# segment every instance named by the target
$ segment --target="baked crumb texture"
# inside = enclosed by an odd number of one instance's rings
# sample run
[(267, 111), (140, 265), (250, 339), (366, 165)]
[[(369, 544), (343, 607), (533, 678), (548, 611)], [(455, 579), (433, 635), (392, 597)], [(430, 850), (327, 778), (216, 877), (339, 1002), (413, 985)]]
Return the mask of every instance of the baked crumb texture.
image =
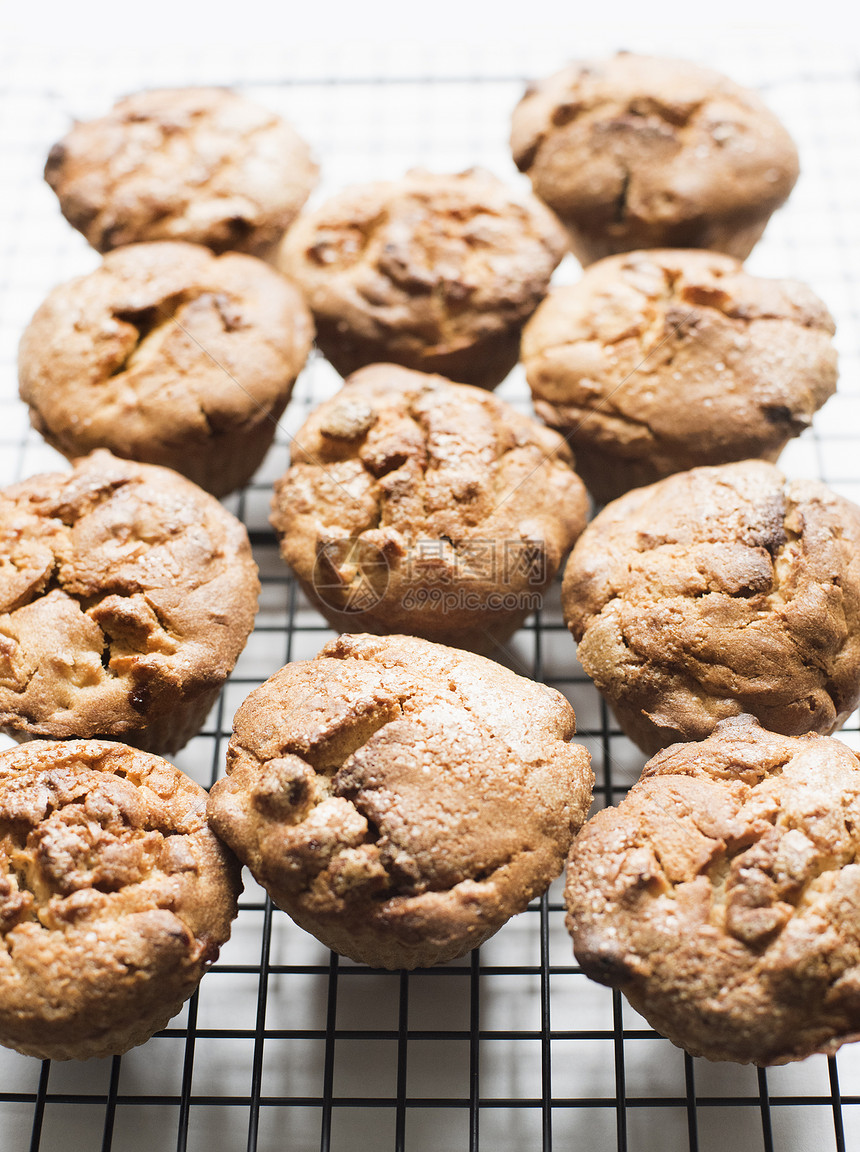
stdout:
[(271, 517), (283, 554), (313, 604), (340, 631), (402, 632), (488, 652), (509, 636), (535, 608), (571, 545), (585, 526), (587, 497), (563, 438), (483, 390), (392, 365), (373, 365), (353, 375), (337, 395), (317, 408), (294, 438), (291, 467), (276, 484)]
[(666, 249), (611, 256), (591, 266), (577, 284), (552, 290), (523, 331), (522, 355), (538, 415), (565, 435), (575, 452), (578, 470), (597, 501), (604, 503), (633, 488), (692, 467), (757, 457), (775, 460), (787, 442), (810, 426), (814, 414), (836, 389), (837, 357), (832, 338), (836, 327), (826, 307), (804, 283), (751, 276), (734, 259), (717, 253)]
[(668, 247), (715, 249), (745, 260), (762, 233), (772, 213), (787, 199), (799, 172), (797, 150), (783, 126), (755, 94), (717, 73), (684, 61), (620, 53), (606, 61), (577, 62), (529, 87), (513, 113), (511, 147), (517, 168), (529, 175), (535, 192), (567, 225), (573, 252), (584, 265), (614, 253), (638, 249)]
[(582, 830), (570, 855), (565, 896), (576, 957), (589, 977), (620, 990), (657, 1031), (696, 1056), (764, 1065), (800, 1060), (815, 1052), (833, 1053), (843, 1043), (860, 1038), (860, 763), (856, 754), (838, 740), (811, 734), (796, 739), (767, 732), (748, 718), (724, 721), (705, 742), (670, 746), (647, 764), (642, 778), (618, 807), (601, 810)]
[(317, 183), (318, 170), (307, 145), (290, 125), (273, 112), (226, 88), (179, 88), (142, 91), (119, 100), (105, 117), (78, 123), (50, 150), (44, 177), (58, 197), (63, 215), (100, 252), (145, 240), (184, 240), (204, 244), (216, 251), (239, 250), (263, 257), (271, 253)]
[(483, 942), (558, 876), (572, 838), (586, 817), (593, 779), (586, 750), (567, 741), (575, 729), (574, 711), (561, 695), (478, 656), (411, 637), (343, 636), (327, 645), (314, 660), (288, 665), (248, 697), (237, 713), (227, 761), (228, 776), (213, 786), (208, 807), (211, 824), (292, 919), (329, 947), (350, 958), (383, 968), (415, 968), (459, 957)]
[(98, 270), (53, 289), (22, 336), (19, 354), (20, 395), (29, 406), (32, 423), (51, 445), (71, 459), (103, 446), (123, 457), (174, 468), (219, 497), (247, 483), (267, 453), (296, 378), (310, 351), (314, 331), (310, 314), (297, 290), (269, 266), (250, 256), (230, 252), (217, 257), (204, 247), (178, 242), (155, 242), (132, 245), (108, 254)]
[(121, 1053), (145, 1041), (179, 1011), (229, 936), (241, 888), (237, 862), (209, 830), (205, 817), (206, 792), (170, 764), (152, 755), (107, 741), (38, 741), (0, 753), (0, 1043), (41, 1059), (84, 1059)]
[(703, 740), (723, 718), (750, 712), (769, 730), (795, 736), (811, 731), (828, 734), (841, 727), (860, 700), (860, 509), (817, 481), (788, 481), (774, 465), (759, 460), (698, 468), (633, 491), (608, 505), (590, 524), (572, 552), (565, 571), (562, 596), (565, 619), (578, 644), (578, 659), (613, 709), (625, 733), (649, 754), (677, 740)]
[(119, 460), (104, 450), (78, 461), (70, 474), (42, 474), (0, 491), (0, 726), (16, 739), (112, 736), (157, 752), (175, 752), (200, 729), (253, 626), (259, 585), (245, 527), (212, 497), (168, 469)]
[(554, 218), (537, 200), (517, 194), (489, 173), (475, 168), (452, 176), (414, 170), (397, 182), (380, 182), (348, 188), (298, 219), (285, 238), (279, 257), (280, 266), (302, 289), (315, 317), (318, 346), (342, 376), (377, 361), (392, 361), (416, 370), (440, 373), (457, 381), (493, 389), (518, 361), (520, 329), (545, 294), (551, 275), (566, 249), (564, 233)]

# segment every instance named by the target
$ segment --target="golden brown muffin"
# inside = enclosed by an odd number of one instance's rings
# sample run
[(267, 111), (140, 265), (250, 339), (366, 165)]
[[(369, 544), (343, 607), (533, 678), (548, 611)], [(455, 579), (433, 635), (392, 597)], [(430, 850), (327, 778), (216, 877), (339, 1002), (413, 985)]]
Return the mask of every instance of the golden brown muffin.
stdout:
[(441, 373), (454, 380), (489, 388), (497, 386), (518, 360), (520, 330), (545, 293), (550, 278), (566, 247), (561, 227), (538, 201), (514, 193), (488, 172), (475, 169), (455, 175), (437, 175), (416, 169), (397, 182), (381, 182), (347, 188), (314, 211), (302, 215), (286, 236), (279, 257), (281, 269), (301, 286), (314, 314), (319, 348), (343, 376), (376, 361), (392, 361), (416, 370)]
[(309, 353), (314, 331), (310, 314), (297, 290), (261, 260), (234, 252), (215, 257), (208, 248), (179, 242), (134, 244), (106, 255), (100, 269), (55, 288), (39, 308), (21, 340), (19, 356), (20, 395), (30, 407), (31, 422), (52, 446), (71, 459), (103, 446), (122, 457), (173, 468), (219, 497), (247, 483), (265, 456), (297, 376)]
[(618, 807), (602, 810), (585, 825), (570, 854), (565, 897), (576, 956), (587, 976), (621, 990), (654, 1028), (695, 1056), (763, 1065), (780, 1064), (819, 1052), (831, 1054), (843, 1043), (860, 1038), (860, 762), (844, 743), (814, 734), (793, 738), (768, 733), (748, 718), (724, 721), (705, 742), (673, 745), (649, 762), (640, 781)]
[(478, 656), (411, 637), (342, 636), (324, 647), (316, 659), (288, 665), (248, 697), (236, 714), (227, 760), (228, 777), (213, 785), (208, 808), (211, 824), (293, 920), (330, 948), (353, 959), (383, 968), (415, 968), (459, 957), (485, 941), (558, 875), (569, 847), (588, 810), (593, 779), (586, 749), (567, 742), (576, 727), (572, 708), (560, 694)]
[(787, 131), (756, 95), (716, 72), (682, 61), (620, 53), (605, 61), (575, 63), (530, 87), (513, 114), (511, 143), (515, 164), (530, 177), (535, 192), (566, 224), (574, 253), (584, 265), (613, 253), (655, 247), (707, 248), (746, 259), (774, 211), (786, 200), (798, 176), (798, 154)]
[(491, 653), (535, 610), (568, 549), (585, 526), (587, 498), (563, 439), (486, 391), (391, 365), (374, 365), (354, 374), (338, 394), (314, 411), (293, 442), (291, 466), (275, 486), (271, 521), (279, 536), (282, 556), (295, 572), (312, 603), (338, 631), (402, 632)]
[(522, 356), (538, 415), (565, 435), (576, 454), (577, 468), (594, 498), (602, 504), (633, 488), (692, 467), (757, 457), (774, 461), (790, 438), (801, 433), (836, 387), (837, 355), (831, 339), (836, 327), (825, 306), (806, 285), (796, 281), (767, 279), (750, 275), (732, 257), (696, 250), (663, 249), (618, 255), (593, 264), (578, 283), (553, 290), (536, 311), (523, 333)]
[(0, 491), (0, 728), (16, 739), (111, 736), (161, 754), (178, 750), (201, 728), (253, 627), (259, 584), (245, 527), (212, 497), (169, 469), (118, 460), (104, 449), (76, 462), (71, 474), (41, 474)]
[(50, 150), (44, 177), (58, 197), (63, 215), (100, 252), (145, 240), (184, 240), (204, 244), (218, 252), (233, 249), (264, 257), (271, 252), (304, 203), (317, 180), (318, 170), (306, 144), (289, 124), (269, 110), (226, 88), (186, 88), (141, 91), (118, 101), (106, 116), (87, 122), (76, 122), (67, 135)]
[(562, 596), (565, 620), (578, 643), (578, 659), (612, 707), (625, 733), (649, 754), (675, 741), (704, 739), (722, 718), (751, 713), (769, 730), (795, 736), (811, 731), (828, 734), (843, 724), (860, 700), (860, 509), (816, 480), (787, 480), (774, 465), (759, 460), (683, 472), (614, 500), (590, 524), (572, 552), (565, 571)]
[(83, 1059), (119, 1054), (145, 1041), (179, 1011), (229, 936), (241, 888), (238, 864), (211, 832), (205, 820), (206, 791), (164, 760), (119, 744), (102, 741), (38, 741), (0, 753), (0, 1043), (41, 1059)]

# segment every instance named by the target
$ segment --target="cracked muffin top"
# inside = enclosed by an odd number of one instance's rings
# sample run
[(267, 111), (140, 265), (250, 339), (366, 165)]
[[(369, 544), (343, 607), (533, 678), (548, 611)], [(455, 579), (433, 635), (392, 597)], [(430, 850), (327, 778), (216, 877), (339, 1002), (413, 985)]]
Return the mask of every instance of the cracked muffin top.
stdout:
[(575, 63), (530, 87), (513, 113), (511, 143), (516, 166), (529, 175), (535, 192), (567, 224), (574, 253), (584, 265), (613, 253), (655, 247), (708, 248), (744, 259), (758, 240), (772, 212), (786, 200), (798, 176), (798, 154), (787, 131), (756, 95), (715, 72), (684, 61), (620, 53), (605, 61)]
[(144, 240), (186, 240), (206, 245), (216, 251), (232, 249), (263, 256), (271, 252), (306, 200), (317, 179), (318, 171), (306, 144), (289, 124), (271, 111), (227, 88), (187, 88), (146, 90), (120, 99), (106, 116), (76, 124), (51, 150), (45, 168), (45, 179), (57, 195), (63, 215), (100, 252)]
[(103, 446), (126, 458), (173, 467), (219, 497), (247, 482), (262, 459), (310, 349), (313, 331), (310, 314), (297, 290), (264, 262), (235, 252), (216, 257), (205, 247), (177, 242), (135, 244), (108, 254), (99, 269), (55, 288), (39, 308), (22, 337), (19, 354), (20, 395), (29, 406), (33, 424), (53, 446), (71, 459)]
[(0, 491), (0, 727), (18, 739), (32, 734), (60, 738), (116, 735), (154, 750), (175, 751), (200, 727), (252, 629), (259, 586), (245, 527), (213, 498), (171, 470), (119, 460), (104, 450), (78, 461), (70, 474), (41, 474)]
[(722, 718), (750, 712), (768, 729), (792, 736), (811, 731), (828, 734), (843, 724), (860, 700), (860, 508), (814, 480), (787, 480), (774, 465), (758, 460), (682, 472), (613, 501), (590, 524), (572, 552), (565, 571), (562, 595), (565, 620), (578, 643), (579, 660), (614, 710), (623, 729), (644, 751), (652, 753), (674, 741), (704, 739)]
[(524, 329), (522, 356), (538, 414), (567, 437), (576, 454), (578, 470), (596, 499), (604, 503), (633, 488), (692, 467), (758, 457), (774, 460), (790, 438), (801, 433), (837, 386), (837, 355), (831, 339), (836, 328), (824, 303), (803, 283), (751, 276), (731, 257), (695, 250), (664, 249), (618, 255), (593, 264), (576, 284), (552, 290)]
[(117, 1054), (148, 1039), (179, 1010), (228, 938), (240, 889), (238, 865), (209, 829), (205, 817), (206, 791), (164, 760), (119, 744), (102, 741), (37, 741), (0, 753), (0, 1043), (42, 1059), (82, 1059)]
[(360, 961), (388, 968), (426, 966), (462, 955), (486, 940), (558, 875), (571, 840), (588, 812), (592, 780), (586, 749), (567, 742), (575, 727), (573, 710), (560, 694), (478, 656), (411, 637), (342, 636), (324, 647), (314, 660), (288, 665), (247, 698), (236, 714), (227, 765), (228, 776), (213, 786), (208, 807), (212, 826), (295, 921), (332, 949)]
[(291, 467), (276, 484), (271, 519), (280, 539), (281, 552), (317, 608), (341, 631), (405, 632), (460, 646), (484, 648), (513, 631), (537, 605), (568, 550), (585, 525), (587, 498), (563, 439), (484, 390), (390, 365), (373, 365), (353, 375), (339, 393), (316, 409), (294, 438)]
[(815, 1052), (833, 1053), (843, 1042), (860, 1039), (860, 759), (840, 741), (814, 734), (793, 738), (768, 733), (748, 718), (726, 721), (703, 743), (672, 745), (648, 763), (640, 781), (618, 807), (602, 810), (586, 824), (570, 852), (565, 896), (575, 953), (587, 976), (621, 990), (655, 1029), (695, 1056), (765, 1065), (802, 1059)]
[(475, 168), (452, 176), (413, 170), (399, 181), (374, 183), (347, 188), (314, 211), (303, 214), (286, 235), (279, 258), (282, 269), (300, 285), (315, 317), (318, 346), (342, 376), (376, 361), (392, 361), (417, 370), (442, 373), (453, 380), (494, 388), (517, 362), (521, 327), (544, 295), (551, 276), (565, 250), (564, 235), (557, 222), (538, 201), (515, 193), (489, 173)]

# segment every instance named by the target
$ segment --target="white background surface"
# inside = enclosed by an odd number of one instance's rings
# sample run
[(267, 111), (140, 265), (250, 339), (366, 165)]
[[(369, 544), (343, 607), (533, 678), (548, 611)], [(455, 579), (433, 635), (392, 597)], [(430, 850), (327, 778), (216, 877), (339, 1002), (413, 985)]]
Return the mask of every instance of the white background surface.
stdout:
[(284, 45), (324, 45), (332, 50), (349, 43), (373, 44), (417, 41), (426, 46), (452, 44), (475, 46), (547, 39), (570, 54), (599, 41), (616, 48), (627, 36), (654, 49), (672, 50), (691, 32), (703, 29), (716, 36), (759, 33), (764, 41), (788, 37), (846, 46), (858, 32), (858, 16), (852, 5), (834, 0), (723, 0), (719, 4), (669, 0), (648, 3), (625, 0), (601, 4), (554, 0), (502, 0), (494, 4), (463, 0), (437, 0), (423, 4), (389, 0), (308, 2), (264, 0), (214, 0), (205, 4), (152, 0), (144, 5), (121, 5), (110, 0), (82, 0), (74, 5), (53, 0), (37, 4), (13, 4), (4, 0), (3, 24), (18, 41), (38, 47), (72, 47), (85, 53), (106, 44), (119, 52), (128, 44), (161, 46), (169, 39), (209, 46), (224, 43), (258, 45), (276, 39)]

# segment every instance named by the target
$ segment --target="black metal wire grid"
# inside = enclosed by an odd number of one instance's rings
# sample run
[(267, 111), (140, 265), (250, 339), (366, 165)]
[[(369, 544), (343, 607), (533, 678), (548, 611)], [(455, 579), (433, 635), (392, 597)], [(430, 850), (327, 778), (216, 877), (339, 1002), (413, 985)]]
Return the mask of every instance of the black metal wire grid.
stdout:
[[(249, 878), (232, 939), (183, 1012), (145, 1046), (114, 1060), (47, 1064), (0, 1051), (0, 1150), (188, 1150), (464, 1152), (637, 1149), (838, 1150), (860, 1147), (860, 1046), (767, 1072), (691, 1059), (650, 1030), (618, 995), (588, 982), (574, 962), (564, 923), (559, 884), (466, 960), (411, 974), (381, 972), (337, 958), (293, 925)], [(833, 308), (840, 325), (842, 387), (811, 433), (789, 449), (782, 462), (792, 474), (818, 475), (855, 500), (860, 492), (858, 298), (860, 235), (854, 190), (857, 173), (860, 79), (852, 70), (808, 67), (796, 59), (774, 68), (766, 93), (799, 140), (809, 176), (769, 231), (750, 267), (809, 279)], [(504, 146), (508, 113), (525, 80), (523, 74), (435, 75), (350, 80), (342, 75), (295, 83), (228, 75), (296, 119), (321, 154), (330, 186), (402, 170), (413, 162), (451, 171), (477, 160), (514, 180)], [(93, 266), (96, 259), (65, 226), (37, 179), (43, 156), (69, 112), (97, 112), (120, 87), (107, 77), (76, 81), (71, 108), (68, 89), (21, 82), (7, 90), (0, 130), (6, 165), (0, 176), (0, 221), (8, 230), (0, 251), (0, 483), (64, 464), (30, 432), (14, 386), (14, 350), (20, 330), (50, 284)], [(254, 634), (205, 729), (175, 760), (205, 786), (221, 774), (233, 710), (249, 691), (288, 660), (311, 657), (331, 634), (285, 573), (266, 519), (272, 479), (286, 467), (289, 437), (313, 405), (336, 387), (336, 376), (315, 358), (300, 380), (275, 446), (254, 484), (229, 503), (248, 526), (263, 579), (261, 608)], [(615, 803), (637, 777), (644, 759), (619, 732), (582, 671), (561, 618), (556, 587), (541, 612), (513, 640), (504, 659), (519, 671), (557, 686), (571, 698), (597, 774), (596, 806)], [(516, 372), (499, 393), (528, 408), (524, 380)], [(860, 749), (856, 716), (843, 737)]]

